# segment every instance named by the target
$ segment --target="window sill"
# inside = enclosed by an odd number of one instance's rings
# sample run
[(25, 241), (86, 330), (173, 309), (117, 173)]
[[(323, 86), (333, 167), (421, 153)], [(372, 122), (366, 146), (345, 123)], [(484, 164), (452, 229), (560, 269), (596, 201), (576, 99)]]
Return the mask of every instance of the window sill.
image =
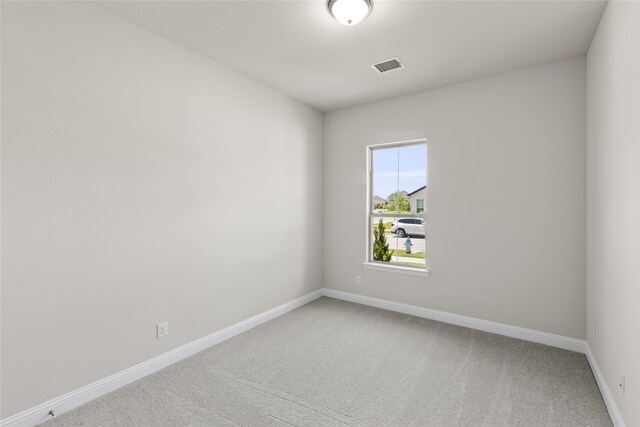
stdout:
[(397, 273), (418, 276), (429, 277), (430, 273), (429, 271), (421, 268), (417, 268), (407, 267), (395, 265), (387, 265), (379, 263), (369, 262), (365, 262), (362, 266), (366, 269), (376, 270), (388, 272), (393, 273)]

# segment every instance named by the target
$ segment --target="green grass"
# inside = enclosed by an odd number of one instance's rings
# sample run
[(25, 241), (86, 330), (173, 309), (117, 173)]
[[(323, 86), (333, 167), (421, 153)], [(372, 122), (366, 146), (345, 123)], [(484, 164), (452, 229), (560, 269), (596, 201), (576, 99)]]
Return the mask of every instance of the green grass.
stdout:
[[(391, 232), (391, 223), (389, 222), (385, 222), (384, 225), (384, 234), (390, 234), (393, 236), (397, 235), (396, 234)], [(371, 227), (371, 231), (373, 234), (373, 230), (374, 230), (378, 227), (378, 223), (377, 222)]]
[(394, 214), (398, 215), (409, 214), (412, 212), (408, 211), (392, 211), (385, 209), (374, 209), (372, 213), (375, 215), (376, 214)]
[[(407, 254), (405, 250), (399, 250), (398, 252), (398, 256), (403, 257), (417, 258), (424, 259), (425, 257), (425, 253), (423, 252), (412, 252), (411, 254)], [(392, 253), (395, 257), (396, 253), (396, 250), (392, 248)]]
[[(388, 223), (383, 223), (384, 225), (385, 231), (386, 233), (390, 233), (390, 231), (392, 224), (391, 222), (386, 222)], [(376, 221), (374, 225), (373, 223), (372, 229), (375, 229), (378, 225), (378, 223)]]

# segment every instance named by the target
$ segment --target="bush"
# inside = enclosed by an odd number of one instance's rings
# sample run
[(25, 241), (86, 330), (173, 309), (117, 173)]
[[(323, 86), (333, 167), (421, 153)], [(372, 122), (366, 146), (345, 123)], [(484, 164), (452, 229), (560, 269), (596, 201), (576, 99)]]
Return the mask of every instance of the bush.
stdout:
[(385, 234), (385, 226), (381, 218), (378, 224), (374, 229), (373, 256), (373, 260), (376, 261), (390, 262), (392, 256), (392, 252), (389, 247)]

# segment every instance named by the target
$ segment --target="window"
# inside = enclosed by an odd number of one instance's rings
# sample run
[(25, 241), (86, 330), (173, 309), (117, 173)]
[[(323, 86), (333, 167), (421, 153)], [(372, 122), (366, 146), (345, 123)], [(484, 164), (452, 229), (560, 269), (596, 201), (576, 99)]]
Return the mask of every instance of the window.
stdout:
[(368, 146), (369, 173), (368, 182), (368, 201), (367, 222), (368, 226), (367, 245), (368, 249), (367, 262), (381, 266), (410, 268), (418, 270), (426, 270), (426, 212), (425, 205), (427, 186), (427, 146), (425, 140)]

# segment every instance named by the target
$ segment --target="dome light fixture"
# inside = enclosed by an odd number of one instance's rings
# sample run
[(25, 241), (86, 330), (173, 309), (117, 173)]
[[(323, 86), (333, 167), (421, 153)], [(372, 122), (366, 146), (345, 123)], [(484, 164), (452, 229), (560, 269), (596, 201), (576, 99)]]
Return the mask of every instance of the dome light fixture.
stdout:
[(334, 16), (337, 21), (344, 25), (350, 26), (355, 25), (362, 21), (370, 12), (372, 8), (372, 0), (328, 0), (328, 6), (329, 12)]

